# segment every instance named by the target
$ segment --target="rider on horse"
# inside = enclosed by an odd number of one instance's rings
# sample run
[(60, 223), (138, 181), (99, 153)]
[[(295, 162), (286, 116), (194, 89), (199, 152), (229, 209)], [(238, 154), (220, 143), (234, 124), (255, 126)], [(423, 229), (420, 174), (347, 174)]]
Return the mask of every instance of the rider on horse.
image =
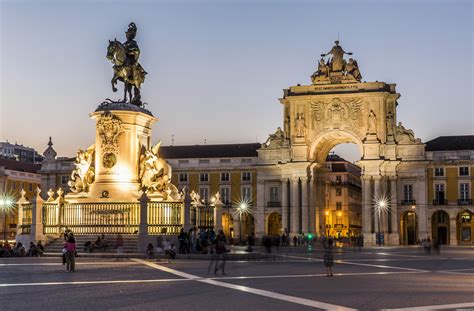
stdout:
[(143, 82), (146, 73), (142, 66), (138, 62), (140, 54), (140, 50), (136, 41), (134, 40), (136, 36), (137, 28), (134, 22), (129, 24), (128, 29), (125, 34), (127, 39), (123, 44), (126, 50), (126, 59), (124, 65), (131, 67), (130, 74), (133, 75), (127, 78), (131, 81), (138, 78)]

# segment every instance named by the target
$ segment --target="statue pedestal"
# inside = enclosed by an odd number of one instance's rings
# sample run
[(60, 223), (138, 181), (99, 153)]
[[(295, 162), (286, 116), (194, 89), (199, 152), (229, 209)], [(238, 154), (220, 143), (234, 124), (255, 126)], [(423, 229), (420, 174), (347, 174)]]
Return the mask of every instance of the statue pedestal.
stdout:
[(132, 104), (124, 103), (110, 103), (99, 106), (95, 112), (91, 113), (90, 117), (96, 121), (96, 132), (94, 162), (95, 166), (94, 179), (86, 196), (80, 193), (66, 196), (66, 199), (78, 202), (136, 202), (140, 197), (139, 166), (140, 156), (143, 146), (149, 149), (152, 130), (152, 125), (158, 120), (149, 112)]

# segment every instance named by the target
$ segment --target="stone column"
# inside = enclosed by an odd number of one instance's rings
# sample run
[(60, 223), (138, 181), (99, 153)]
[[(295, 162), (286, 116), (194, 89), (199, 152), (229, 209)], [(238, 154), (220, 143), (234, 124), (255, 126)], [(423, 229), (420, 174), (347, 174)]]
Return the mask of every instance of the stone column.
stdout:
[(149, 199), (145, 192), (143, 191), (141, 196), (139, 200), (140, 206), (140, 221), (139, 225), (138, 244), (138, 251), (142, 253), (146, 251), (146, 249), (148, 242), (148, 205)]
[[(456, 216), (452, 217), (454, 216), (449, 215), (449, 245), (457, 245), (457, 221)], [(420, 238), (421, 240), (421, 237)]]
[(416, 208), (418, 219), (418, 238), (422, 239), (432, 235), (428, 233), (427, 216), (427, 212), (426, 183), (424, 177), (418, 177), (416, 181), (415, 188), (415, 193), (417, 193), (416, 202)]
[[(374, 188), (373, 195), (369, 198), (367, 203), (371, 205), (372, 201), (375, 197), (379, 197), (381, 194), (381, 176), (373, 176), (374, 182)], [(379, 232), (379, 218), (382, 219), (381, 214), (380, 217), (379, 217), (379, 213), (375, 209), (374, 218), (374, 230), (376, 233)], [(380, 231), (383, 232), (382, 230), (382, 226), (380, 226)]]
[(319, 221), (319, 217), (316, 216), (316, 208), (315, 197), (316, 199), (315, 190), (315, 180), (314, 173), (310, 176), (309, 183), (309, 232), (315, 233), (319, 233), (317, 229), (316, 230), (316, 226), (317, 220), (316, 222), (316, 217), (317, 217)]
[(308, 233), (309, 221), (308, 190), (307, 186), (308, 180), (308, 179), (305, 175), (305, 177), (301, 177), (301, 205), (302, 211), (301, 215), (302, 219), (301, 220), (302, 226), (301, 231), (306, 234)]
[(265, 233), (265, 184), (264, 180), (257, 180), (257, 203), (256, 210), (254, 216), (255, 222), (255, 233), (257, 238), (260, 239)]
[(289, 230), (288, 200), (288, 179), (284, 177), (281, 181), (281, 185), (282, 193), (281, 197), (282, 215), (282, 230), (285, 234), (285, 230)]
[(398, 245), (400, 244), (399, 237), (399, 232), (398, 228), (399, 224), (398, 203), (397, 182), (397, 176), (391, 176), (390, 178), (391, 200), (391, 225), (390, 244), (393, 245)]
[(371, 176), (364, 175), (360, 178), (362, 178), (362, 216), (364, 243), (366, 245), (375, 245), (375, 242), (372, 225), (372, 221), (373, 217), (371, 200), (372, 196), (371, 181)]
[(43, 200), (40, 195), (41, 190), (38, 186), (35, 191), (35, 196), (32, 201), (32, 219), (30, 235), (30, 240), (34, 242), (42, 240), (40, 241), (45, 242), (45, 238), (43, 230), (43, 224), (42, 220), (43, 212), (42, 214), (43, 204)]
[(300, 219), (299, 214), (299, 192), (298, 177), (292, 177), (290, 181), (291, 193), (290, 192), (291, 204), (290, 208), (291, 214), (291, 226), (290, 228), (291, 236), (294, 236), (299, 234), (299, 223)]

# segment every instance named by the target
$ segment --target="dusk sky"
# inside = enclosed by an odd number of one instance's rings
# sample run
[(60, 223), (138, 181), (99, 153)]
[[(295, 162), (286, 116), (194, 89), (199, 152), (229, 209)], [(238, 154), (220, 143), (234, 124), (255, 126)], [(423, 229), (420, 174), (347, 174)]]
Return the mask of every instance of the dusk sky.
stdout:
[(142, 51), (140, 61), (148, 74), (142, 88), (142, 98), (159, 121), (154, 127), (153, 140), (168, 146), (174, 133), (174, 144), (208, 144), (264, 141), (282, 122), (280, 98), (283, 89), (296, 84), (309, 84), (320, 54), (329, 51), (338, 35), (343, 48), (354, 53), (365, 81), (382, 81), (396, 84), (400, 95), (397, 119), (424, 141), (443, 135), (474, 135), (473, 64), (473, 1), (129, 1), (4, 1), (0, 3), (1, 14), (0, 75), (0, 141), (16, 142), (33, 147), (42, 153), (50, 135), (59, 156), (73, 156), (78, 148), (85, 148), (94, 143), (95, 123), (87, 116), (106, 98), (119, 99), (122, 95), (120, 83), (117, 94), (111, 91), (112, 65), (105, 57), (109, 38), (124, 41), (127, 25), (133, 21), (138, 25), (137, 41)]

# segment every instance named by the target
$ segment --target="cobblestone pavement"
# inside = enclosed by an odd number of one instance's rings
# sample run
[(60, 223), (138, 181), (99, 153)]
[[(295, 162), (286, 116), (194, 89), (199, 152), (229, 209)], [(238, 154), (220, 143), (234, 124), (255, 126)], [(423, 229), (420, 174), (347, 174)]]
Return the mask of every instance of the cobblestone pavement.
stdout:
[(314, 309), (349, 310), (353, 309), (368, 310), (392, 309), (405, 310), (436, 310), (474, 309), (474, 248), (464, 247), (444, 247), (440, 254), (425, 254), (417, 248), (366, 248), (357, 253), (350, 249), (339, 249), (335, 251), (334, 277), (326, 277), (321, 250), (303, 248), (287, 250), (273, 250), (274, 255), (271, 259), (246, 261), (227, 261), (225, 269), (226, 275), (208, 274), (209, 260), (178, 260), (167, 262), (138, 259), (77, 258), (76, 273), (66, 273), (59, 258), (0, 258), (0, 310), (223, 310), (307, 310)]

